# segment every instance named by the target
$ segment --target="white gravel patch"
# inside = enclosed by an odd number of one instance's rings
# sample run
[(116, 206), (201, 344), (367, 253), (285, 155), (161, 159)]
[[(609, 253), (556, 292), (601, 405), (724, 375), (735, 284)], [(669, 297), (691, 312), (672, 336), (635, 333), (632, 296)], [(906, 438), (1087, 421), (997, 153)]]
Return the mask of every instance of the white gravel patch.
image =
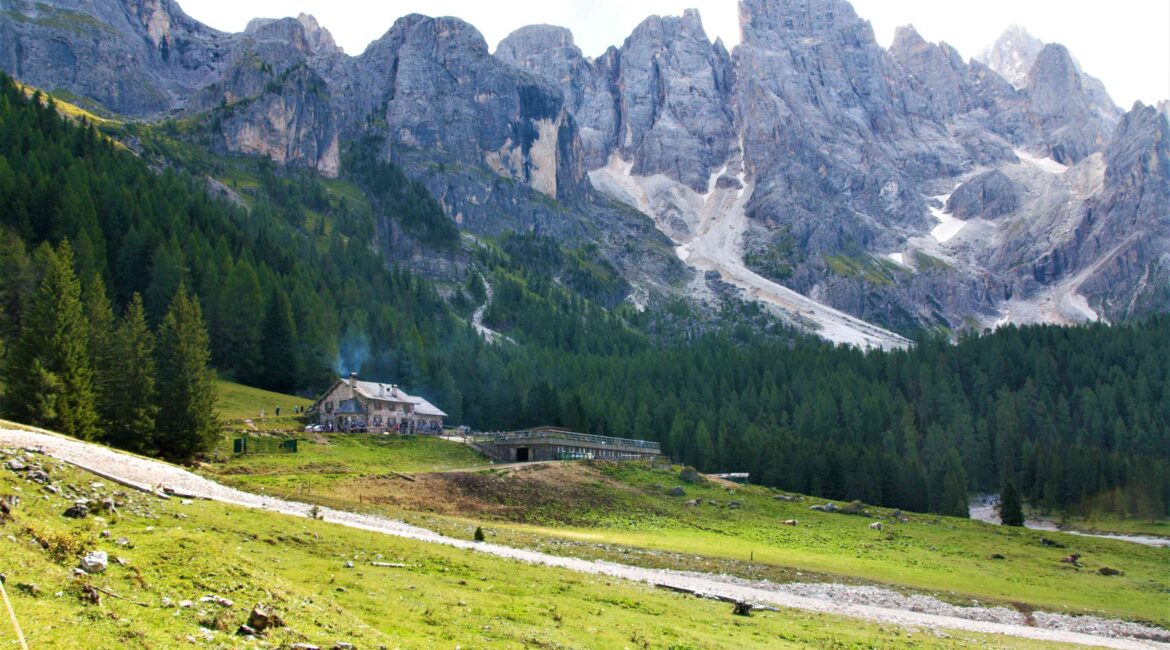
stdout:
[[(655, 569), (552, 555), (536, 551), (445, 537), (431, 530), (380, 517), (322, 508), (318, 511), (325, 522), (483, 553), (508, 559), (651, 584), (665, 585), (762, 604), (936, 630), (940, 628), (1111, 648), (1170, 648), (1170, 644), (1141, 640), (1133, 636), (1166, 638), (1166, 631), (1121, 621), (1035, 612), (1032, 626), (1025, 625), (1022, 615), (1006, 608), (958, 607), (927, 596), (906, 596), (889, 589), (828, 584), (779, 585), (766, 582), (751, 582), (725, 576)], [(0, 445), (35, 449), (118, 482), (152, 492), (168, 487), (176, 492), (245, 507), (298, 516), (308, 516), (310, 505), (253, 494), (221, 485), (175, 466), (54, 434), (22, 430), (0, 429)]]

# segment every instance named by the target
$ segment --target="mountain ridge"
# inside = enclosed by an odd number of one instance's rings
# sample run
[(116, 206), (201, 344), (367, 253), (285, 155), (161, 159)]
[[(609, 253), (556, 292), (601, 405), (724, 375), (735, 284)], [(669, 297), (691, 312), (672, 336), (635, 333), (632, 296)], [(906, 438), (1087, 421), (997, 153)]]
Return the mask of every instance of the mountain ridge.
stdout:
[[(1097, 79), (1085, 75), (1067, 50), (1012, 30), (980, 63), (902, 27), (889, 49), (876, 44), (872, 28), (845, 0), (744, 0), (739, 4), (744, 41), (732, 50), (708, 39), (697, 11), (645, 19), (622, 44), (594, 58), (584, 57), (566, 28), (527, 26), (504, 38), (492, 54), (478, 29), (456, 18), (403, 17), (356, 57), (343, 52), (314, 18), (256, 19), (241, 34), (225, 34), (197, 24), (170, 0), (104, 0), (92, 4), (90, 18), (109, 27), (96, 49), (80, 42), (73, 31), (45, 27), (44, 15), (66, 16), (64, 3), (16, 3), (0, 15), (0, 31), (13, 46), (0, 50), (0, 66), (46, 89), (65, 89), (129, 116), (212, 115), (216, 146), (227, 152), (255, 154), (336, 177), (345, 148), (361, 138), (381, 138), (381, 153), (426, 185), (455, 223), (476, 236), (531, 229), (574, 240), (595, 242), (642, 296), (682, 296), (714, 304), (730, 289), (754, 295), (738, 278), (747, 272), (857, 317), (900, 331), (982, 329), (999, 323), (1127, 318), (1166, 308), (1158, 292), (1168, 276), (1159, 234), (1135, 253), (1105, 255), (1115, 248), (1132, 251), (1112, 221), (1146, 220), (1161, 234), (1156, 208), (1104, 179), (1158, 168), (1106, 152), (1119, 138), (1143, 141), (1158, 137), (1155, 123), (1115, 108)], [(703, 266), (670, 252), (690, 245), (713, 215), (726, 222), (738, 191), (744, 216), (717, 261)], [(946, 207), (956, 187), (977, 182), (959, 194), (978, 193), (1007, 213), (960, 218)], [(1041, 304), (1082, 273), (1076, 283), (1090, 309), (1045, 311)], [(110, 53), (142, 53), (142, 64), (117, 84), (99, 69)], [(810, 324), (797, 307), (776, 306), (788, 321), (825, 330), (818, 314)], [(48, 32), (66, 45), (70, 56), (30, 43)], [(1087, 249), (1071, 234), (1091, 231), (1099, 244)], [(84, 81), (75, 74), (82, 59), (99, 72)], [(954, 233), (936, 238), (940, 220)], [(1012, 71), (1029, 64), (1026, 79)], [(1069, 203), (1057, 207), (1054, 190)]]

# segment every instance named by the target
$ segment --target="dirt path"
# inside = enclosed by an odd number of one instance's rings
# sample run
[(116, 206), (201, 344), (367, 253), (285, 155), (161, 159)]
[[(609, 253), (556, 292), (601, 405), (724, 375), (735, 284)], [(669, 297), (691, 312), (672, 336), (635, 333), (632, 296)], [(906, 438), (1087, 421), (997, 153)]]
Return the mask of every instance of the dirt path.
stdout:
[[(558, 556), (529, 550), (445, 537), (433, 531), (380, 517), (320, 508), (323, 520), (355, 528), (431, 543), (435, 543), (530, 563), (719, 595), (735, 599), (892, 624), (916, 626), (935, 631), (940, 628), (1111, 648), (1170, 648), (1168, 644), (1118, 637), (1127, 634), (1149, 634), (1151, 629), (1120, 621), (1039, 613), (1033, 617), (1049, 627), (1034, 627), (1013, 623), (995, 622), (996, 608), (964, 607), (953, 610), (971, 610), (968, 617), (913, 611), (924, 607), (924, 597), (901, 597), (889, 590), (871, 587), (849, 589), (842, 585), (776, 585), (764, 582), (748, 582), (724, 576), (642, 568), (614, 563)], [(310, 505), (252, 494), (221, 485), (175, 466), (47, 432), (0, 429), (0, 446), (33, 448), (102, 476), (139, 489), (150, 490), (166, 487), (182, 493), (245, 507), (307, 517)]]
[(474, 312), (472, 318), (472, 324), (478, 334), (482, 337), (489, 343), (495, 343), (502, 340), (513, 343), (511, 339), (494, 330), (489, 328), (483, 324), (483, 318), (494, 297), (494, 291), (492, 286), (485, 277), (480, 276), (484, 283), (485, 293), (485, 301)]

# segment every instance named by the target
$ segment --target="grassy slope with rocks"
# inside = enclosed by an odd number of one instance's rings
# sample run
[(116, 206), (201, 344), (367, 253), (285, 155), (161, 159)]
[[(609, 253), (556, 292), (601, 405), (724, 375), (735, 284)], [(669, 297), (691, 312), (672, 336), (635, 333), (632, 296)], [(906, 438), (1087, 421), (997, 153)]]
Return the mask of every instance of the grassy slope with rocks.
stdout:
[[(382, 513), (461, 536), (483, 522), (494, 541), (557, 553), (654, 566), (718, 572), (783, 581), (824, 580), (877, 583), (936, 594), (957, 602), (998, 602), (1021, 608), (1084, 613), (1170, 624), (1165, 598), (1170, 589), (1170, 550), (1058, 533), (998, 527), (962, 519), (910, 514), (904, 523), (889, 509), (866, 507), (872, 518), (809, 511), (809, 506), (826, 501), (801, 497), (795, 502), (779, 500), (773, 490), (708, 481), (692, 484), (681, 481), (678, 468), (658, 471), (643, 464), (571, 463), (444, 473), (426, 467), (409, 479), (376, 469), (426, 465), (418, 456), (432, 450), (447, 458), (459, 445), (438, 440), (416, 441), (359, 441), (344, 437), (329, 440), (336, 450), (359, 444), (364, 453), (349, 471), (338, 471), (348, 463), (339, 456), (326, 468), (314, 461), (328, 450), (306, 442), (304, 457), (244, 457), (208, 469), (216, 478), (237, 487), (308, 500), (335, 507)], [(1061, 557), (1073, 552), (1083, 554), (1080, 568), (1059, 562)], [(1125, 572), (1120, 576), (1102, 576), (1096, 572), (1104, 565)], [(1048, 537), (1068, 546), (1064, 549), (1043, 546), (1039, 538)], [(683, 486), (685, 497), (669, 496), (669, 488)], [(395, 456), (398, 447), (413, 450), (405, 459)], [(883, 522), (883, 532), (867, 528), (874, 520)], [(780, 525), (789, 518), (800, 521), (797, 527)]]
[[(283, 647), (300, 642), (330, 647), (341, 640), (359, 647), (612, 647), (729, 648), (752, 647), (962, 647), (981, 646), (1050, 647), (1040, 643), (960, 633), (929, 632), (790, 611), (757, 613), (749, 618), (731, 616), (729, 605), (672, 594), (621, 581), (517, 563), (310, 520), (198, 501), (165, 500), (130, 492), (43, 456), (22, 453), (26, 465), (43, 467), (62, 494), (51, 494), (21, 473), (0, 468), (0, 495), (20, 497), (12, 518), (0, 524), (0, 556), (13, 606), (32, 647), (75, 647), (83, 639), (86, 648), (215, 647)], [(285, 621), (262, 641), (234, 636), (255, 604), (261, 604)], [(75, 520), (60, 516), (75, 498), (115, 497), (118, 511)], [(106, 572), (73, 576), (80, 555), (93, 548), (110, 553)], [(0, 624), (0, 638), (14, 638), (6, 617)], [(232, 601), (229, 607), (200, 600), (208, 595)], [(376, 567), (374, 561), (405, 565), (401, 567)]]

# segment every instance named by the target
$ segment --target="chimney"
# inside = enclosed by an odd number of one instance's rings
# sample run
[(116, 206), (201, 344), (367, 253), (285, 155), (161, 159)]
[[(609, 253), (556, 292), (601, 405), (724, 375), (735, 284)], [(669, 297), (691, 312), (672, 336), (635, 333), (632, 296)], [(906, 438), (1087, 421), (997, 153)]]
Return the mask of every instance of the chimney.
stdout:
[(348, 383), (351, 390), (356, 390), (356, 384), (357, 372), (350, 372)]
[(396, 397), (398, 396), (398, 386), (396, 385), (391, 385), (392, 395)]

